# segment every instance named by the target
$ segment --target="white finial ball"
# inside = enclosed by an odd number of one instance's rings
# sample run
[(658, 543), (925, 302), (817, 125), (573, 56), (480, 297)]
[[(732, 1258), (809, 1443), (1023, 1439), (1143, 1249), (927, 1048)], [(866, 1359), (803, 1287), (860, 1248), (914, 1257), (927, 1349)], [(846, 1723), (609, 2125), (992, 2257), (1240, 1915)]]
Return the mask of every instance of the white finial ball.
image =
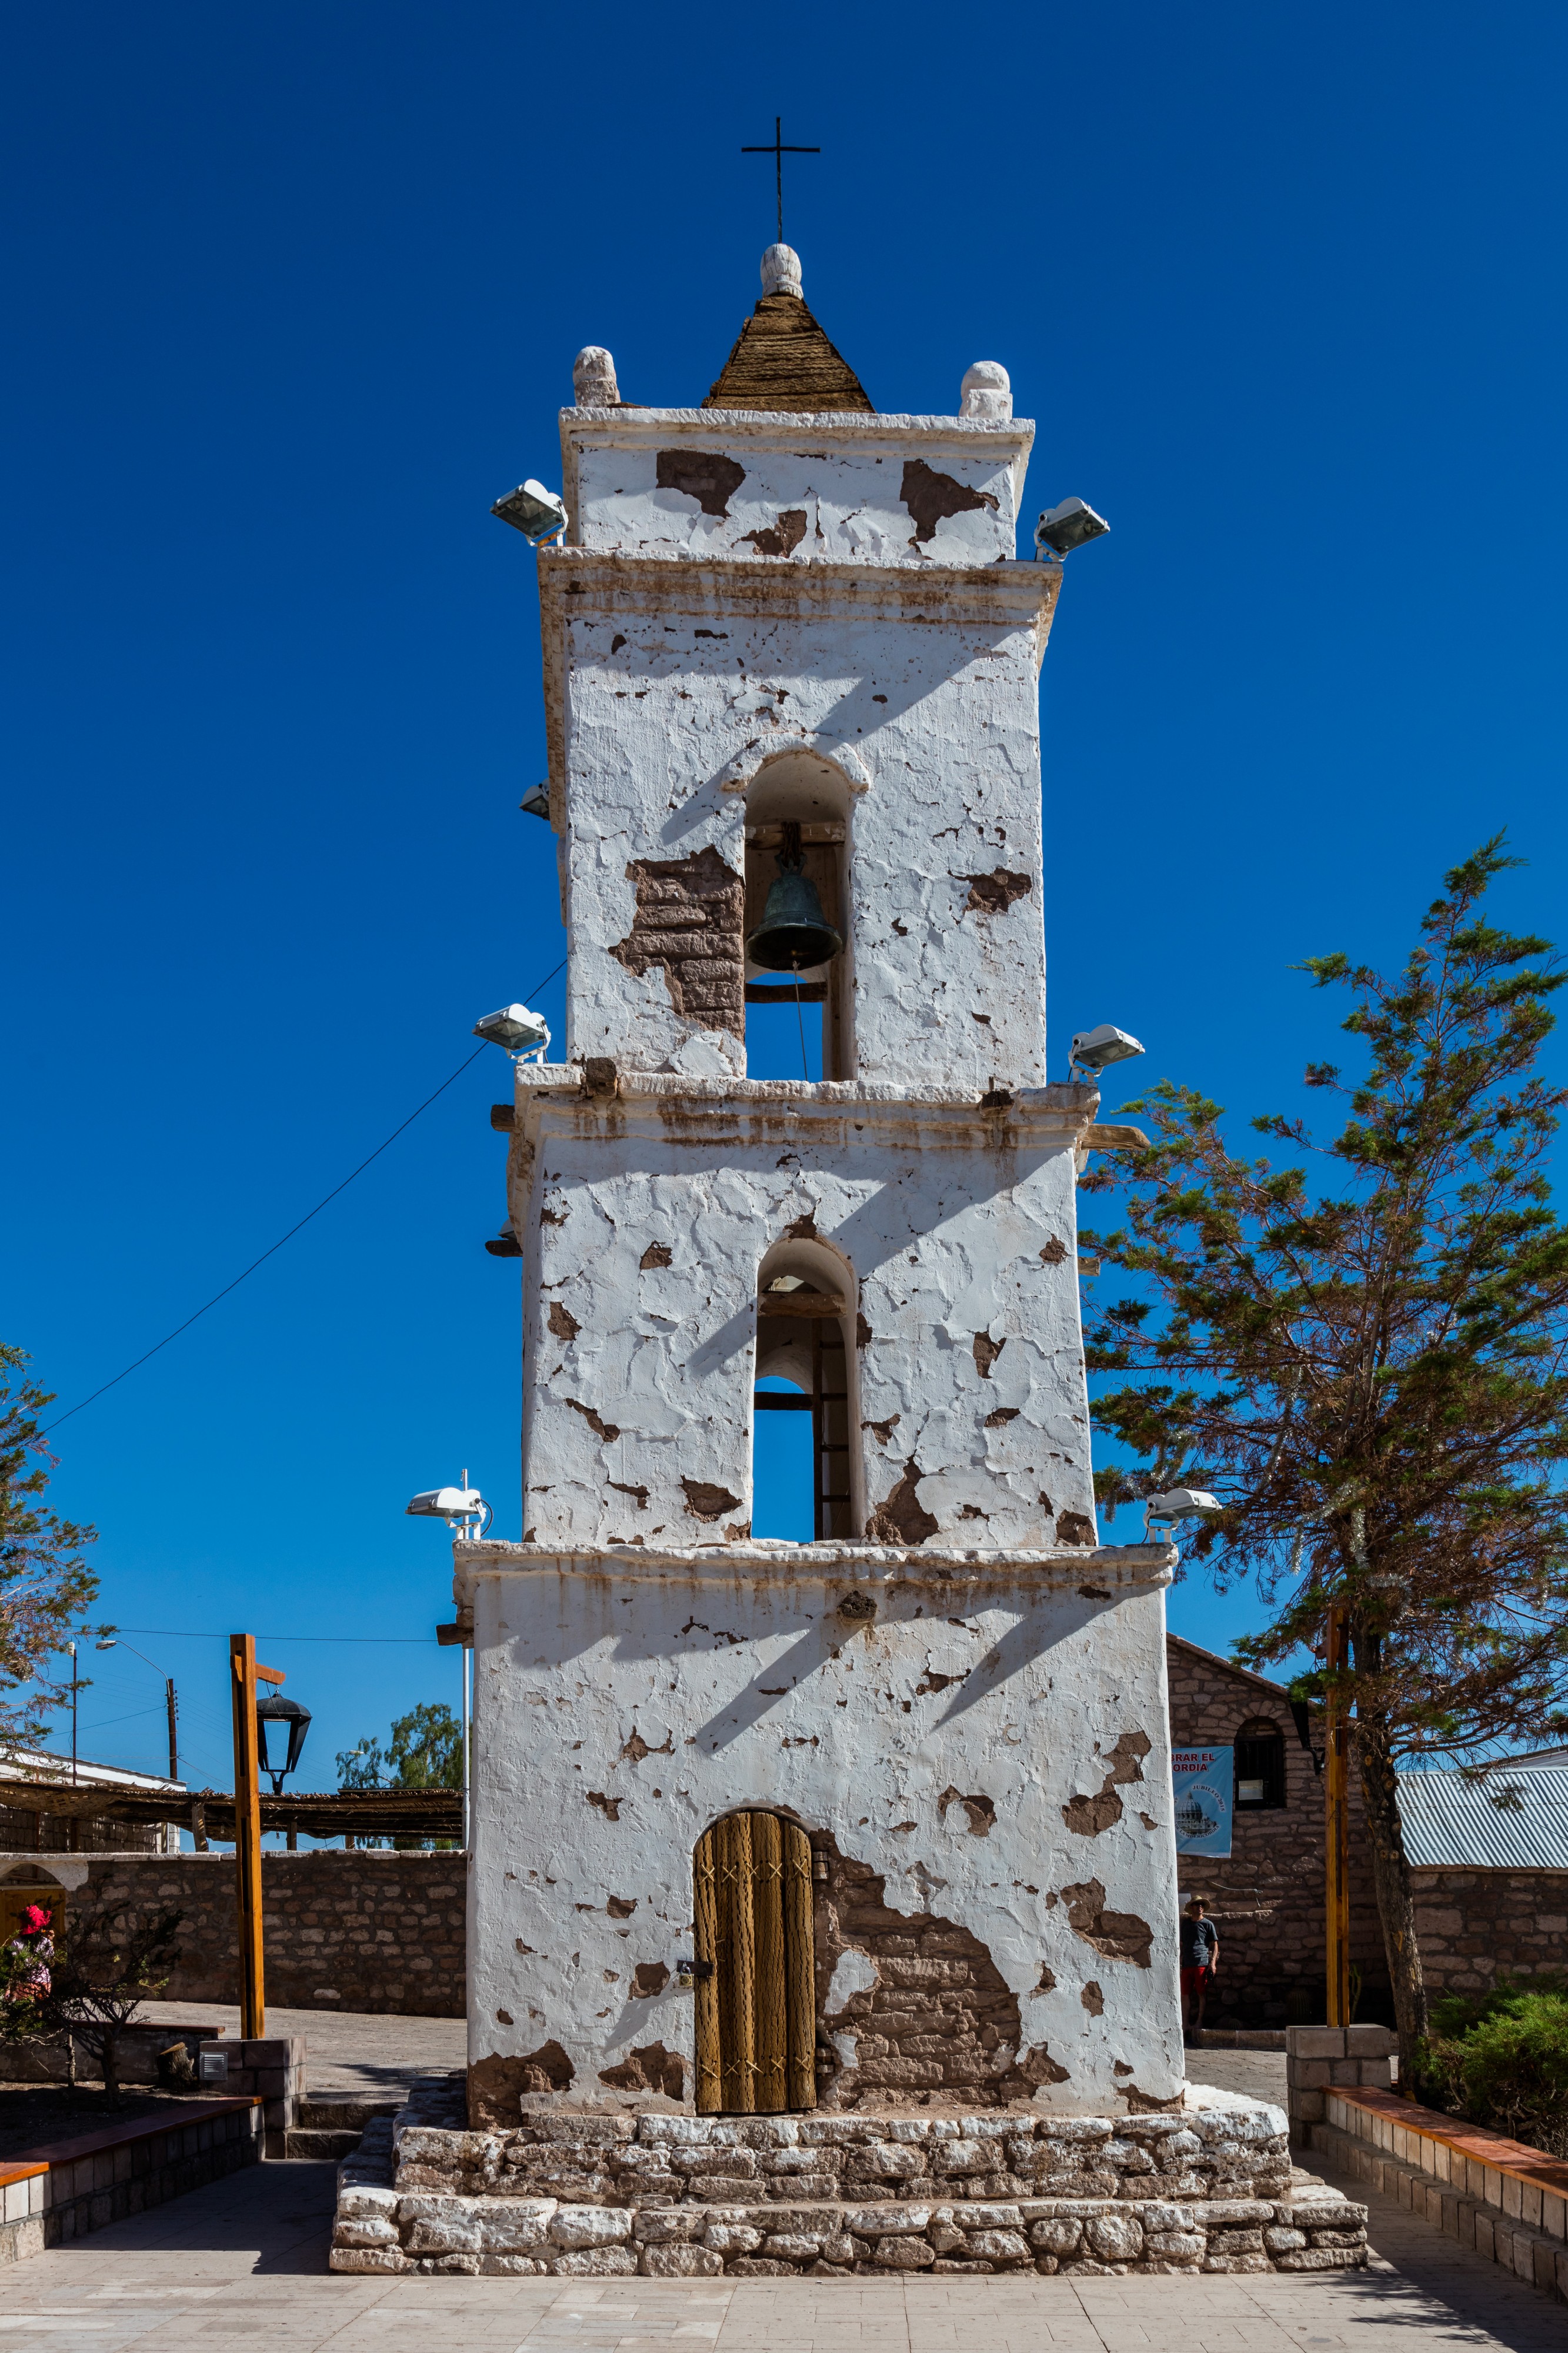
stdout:
[(965, 372), (962, 383), (961, 415), (966, 417), (1011, 418), (1014, 413), (1008, 372), (998, 363), (982, 361), (974, 364)]
[(774, 244), (764, 252), (761, 265), (761, 279), (764, 296), (784, 292), (803, 299), (802, 267), (798, 255), (785, 244)]
[(608, 350), (598, 346), (586, 346), (577, 354), (573, 370), (574, 387), (577, 405), (583, 406), (605, 406), (620, 405), (614, 358)]

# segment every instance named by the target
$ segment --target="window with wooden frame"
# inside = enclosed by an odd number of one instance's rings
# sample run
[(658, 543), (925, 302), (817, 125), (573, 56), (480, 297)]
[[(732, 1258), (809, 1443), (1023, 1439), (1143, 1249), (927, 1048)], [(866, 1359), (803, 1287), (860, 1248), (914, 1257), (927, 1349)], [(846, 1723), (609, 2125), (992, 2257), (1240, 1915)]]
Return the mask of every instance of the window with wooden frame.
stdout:
[(1235, 1809), (1240, 1810), (1282, 1808), (1288, 1803), (1284, 1736), (1280, 1728), (1269, 1719), (1253, 1719), (1243, 1725), (1235, 1736)]
[(695, 2026), (696, 2103), (698, 2113), (772, 2114), (816, 2107), (816, 2006), (811, 1848), (806, 1833), (798, 1824), (770, 1811), (753, 1810), (727, 1815), (703, 1833), (694, 1851)]
[[(759, 1274), (757, 1339), (753, 1404), (756, 1416), (784, 1412), (810, 1416), (810, 1537), (802, 1529), (797, 1541), (855, 1537), (863, 1513), (857, 1418), (854, 1411), (855, 1363), (849, 1338), (854, 1304), (853, 1281), (842, 1261), (823, 1244), (802, 1241), (778, 1245), (764, 1257)], [(755, 1384), (783, 1380), (790, 1388), (767, 1388)]]

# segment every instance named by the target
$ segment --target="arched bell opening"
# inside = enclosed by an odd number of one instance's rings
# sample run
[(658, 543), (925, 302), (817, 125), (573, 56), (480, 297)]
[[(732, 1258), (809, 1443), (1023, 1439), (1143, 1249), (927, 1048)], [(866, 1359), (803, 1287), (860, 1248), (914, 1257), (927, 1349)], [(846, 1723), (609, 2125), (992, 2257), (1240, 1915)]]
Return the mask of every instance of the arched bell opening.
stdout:
[(816, 2005), (811, 1849), (801, 1825), (772, 1810), (746, 1810), (725, 1815), (703, 1832), (693, 1852), (696, 2106), (699, 2112), (748, 2115), (803, 2111), (816, 2107)]
[[(856, 1286), (853, 1271), (838, 1251), (820, 1240), (790, 1239), (773, 1245), (759, 1265), (754, 1388), (752, 1488), (754, 1533), (814, 1542), (854, 1538), (863, 1525), (865, 1504), (857, 1406)], [(809, 1446), (798, 1444), (795, 1429), (809, 1417)], [(786, 1459), (795, 1475), (786, 1484), (777, 1475)], [(778, 1415), (790, 1415), (794, 1427), (774, 1429)], [(803, 1472), (810, 1492), (797, 1492)], [(769, 1525), (771, 1518), (787, 1518), (789, 1525)]]
[(813, 751), (791, 750), (763, 765), (747, 792), (745, 828), (745, 987), (748, 1076), (777, 1079), (841, 1079), (854, 1075), (848, 913), (849, 786), (840, 770)]

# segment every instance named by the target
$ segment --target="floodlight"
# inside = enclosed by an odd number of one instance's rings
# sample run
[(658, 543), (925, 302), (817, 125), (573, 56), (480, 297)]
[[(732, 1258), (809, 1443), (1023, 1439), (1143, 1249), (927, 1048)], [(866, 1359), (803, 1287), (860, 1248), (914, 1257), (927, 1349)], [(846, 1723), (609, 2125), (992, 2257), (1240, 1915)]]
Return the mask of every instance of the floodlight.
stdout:
[(478, 1490), (468, 1488), (467, 1469), (463, 1470), (461, 1485), (447, 1486), (416, 1494), (405, 1507), (406, 1515), (445, 1518), (450, 1531), (472, 1541), (484, 1533), (493, 1518), (493, 1511)]
[(1220, 1511), (1225, 1507), (1220, 1499), (1206, 1491), (1194, 1491), (1183, 1488), (1144, 1498), (1144, 1526), (1147, 1539), (1151, 1523), (1155, 1520), (1173, 1522)]
[(484, 1508), (484, 1501), (479, 1492), (463, 1487), (446, 1486), (416, 1494), (405, 1507), (406, 1515), (454, 1518), (479, 1514)]
[(551, 1032), (543, 1018), (521, 1003), (513, 1003), (484, 1017), (473, 1026), (472, 1032), (520, 1058), (531, 1055), (542, 1056), (551, 1043)]
[(1142, 1056), (1146, 1050), (1136, 1039), (1111, 1024), (1102, 1024), (1087, 1031), (1074, 1034), (1068, 1061), (1087, 1070), (1098, 1071), (1123, 1060)]
[(541, 783), (529, 790), (519, 805), (521, 810), (549, 821), (550, 813), (549, 783)]
[(535, 543), (565, 529), (568, 518), (562, 498), (531, 477), (523, 484), (494, 503), (489, 512), (514, 527)]
[(1072, 496), (1040, 516), (1035, 538), (1043, 561), (1047, 551), (1058, 557), (1110, 531), (1110, 524), (1081, 500)]

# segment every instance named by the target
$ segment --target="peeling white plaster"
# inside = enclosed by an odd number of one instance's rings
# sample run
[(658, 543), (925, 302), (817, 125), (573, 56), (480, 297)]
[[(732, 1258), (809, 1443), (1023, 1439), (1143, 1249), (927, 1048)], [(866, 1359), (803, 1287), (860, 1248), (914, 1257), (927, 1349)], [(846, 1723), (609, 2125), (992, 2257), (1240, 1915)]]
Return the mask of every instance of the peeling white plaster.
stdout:
[[(691, 2059), (691, 1850), (734, 1807), (779, 1808), (879, 1876), (890, 1911), (952, 1923), (982, 1946), (1018, 2005), (1023, 2046), (992, 2052), (997, 2079), (1043, 2044), (1064, 2074), (1039, 2104), (1074, 2115), (1177, 2097), (1183, 2083), (1163, 1615), (1169, 1548), (1096, 1545), (1077, 1269), (1075, 1158), (1099, 1103), (1092, 1087), (1047, 1084), (1037, 677), (1062, 571), (1013, 560), (1031, 427), (1006, 417), (789, 417), (587, 407), (563, 416), (572, 544), (539, 554), (552, 808), (571, 944), (565, 1062), (519, 1071), (509, 1172), (510, 1224), (524, 1248), (523, 1544), (458, 1547), (458, 1602), (473, 1619), (476, 1666), (469, 2043), (471, 2060), (564, 2051), (573, 2102), (644, 2098), (603, 2078), (651, 2044)], [(838, 1079), (816, 1086), (747, 1080), (735, 902), (748, 831), (794, 817), (839, 828)], [(795, 1264), (844, 1302), (852, 1525), (879, 1538), (800, 1546), (749, 1541), (758, 1284)], [(845, 1951), (821, 1996), (830, 2014), (875, 1980), (872, 1961)], [(1123, 1733), (1143, 1736), (1145, 1767), (1103, 1801), (1104, 1760)], [(852, 2099), (862, 2037), (839, 2031), (840, 2094)], [(999, 411), (1005, 375), (993, 365), (967, 396)]]
[(823, 2006), (826, 2015), (830, 2018), (842, 2010), (856, 1994), (872, 1989), (878, 1982), (878, 1973), (874, 1964), (866, 1954), (849, 1948), (841, 1953), (834, 1968)]

